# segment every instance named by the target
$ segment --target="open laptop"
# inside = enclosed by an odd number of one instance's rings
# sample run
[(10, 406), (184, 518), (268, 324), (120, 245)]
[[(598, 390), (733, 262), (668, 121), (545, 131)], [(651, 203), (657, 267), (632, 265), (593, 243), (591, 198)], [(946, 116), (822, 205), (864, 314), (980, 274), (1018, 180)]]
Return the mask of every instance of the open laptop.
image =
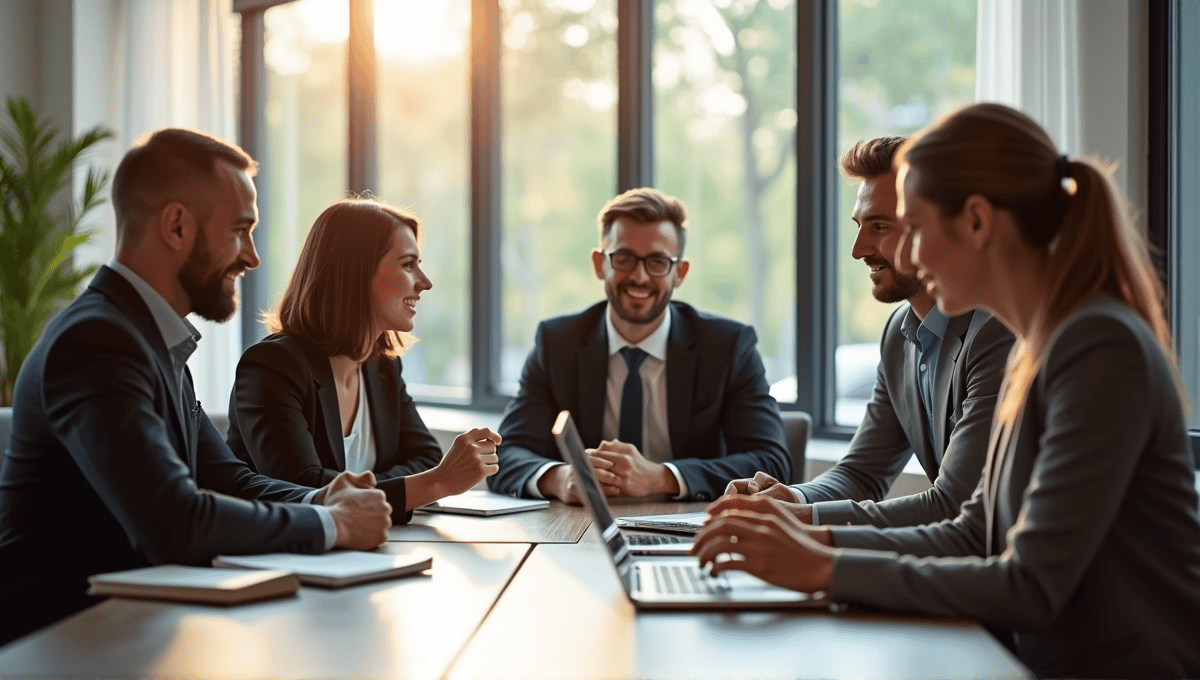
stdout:
[(627, 540), (618, 527), (598, 482), (570, 413), (564, 410), (559, 415), (552, 429), (552, 433), (563, 456), (574, 470), (587, 505), (602, 536), (627, 595), (636, 607), (644, 609), (826, 608), (830, 604), (822, 594), (810, 595), (775, 586), (743, 572), (725, 572), (711, 578), (701, 570), (697, 561), (665, 558), (634, 558)]

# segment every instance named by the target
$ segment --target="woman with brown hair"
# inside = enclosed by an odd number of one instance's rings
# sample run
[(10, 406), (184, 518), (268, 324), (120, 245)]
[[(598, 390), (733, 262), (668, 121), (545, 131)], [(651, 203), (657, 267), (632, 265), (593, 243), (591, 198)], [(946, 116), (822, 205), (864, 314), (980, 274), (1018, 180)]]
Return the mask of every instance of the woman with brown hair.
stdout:
[[(901, 210), (919, 275), (946, 315), (981, 307), (999, 318), (1017, 337), (999, 399), (983, 478), (957, 518), (916, 528), (812, 527), (802, 524), (777, 500), (743, 497), (722, 499), (709, 508), (714, 518), (698, 535), (694, 552), (716, 572), (737, 568), (800, 591), (826, 591), (832, 599), (934, 614), (968, 616), (983, 620), (1038, 676), (1107, 677), (1198, 677), (1200, 668), (1200, 526), (1185, 419), (1186, 405), (1163, 311), (1163, 294), (1141, 234), (1130, 224), (1120, 191), (1097, 163), (1061, 156), (1046, 133), (1026, 115), (999, 104), (977, 104), (957, 111), (909, 141), (899, 152)], [(715, 561), (721, 553), (734, 555), (733, 561)]]
[(393, 521), (407, 521), (414, 508), (467, 490), (498, 469), (495, 449), (501, 438), (486, 427), (459, 434), (445, 457), (420, 417), (402, 379), (400, 355), (406, 334), (413, 329), (417, 301), (433, 284), (420, 267), (420, 223), (415, 216), (375, 200), (347, 199), (330, 206), (315, 221), (276, 311), (265, 316), (271, 335), (247, 349), (239, 361), (230, 407), (229, 446), (236, 455), (264, 475), (312, 487), (324, 486), (344, 469), (356, 473), (371, 472), (393, 508)]

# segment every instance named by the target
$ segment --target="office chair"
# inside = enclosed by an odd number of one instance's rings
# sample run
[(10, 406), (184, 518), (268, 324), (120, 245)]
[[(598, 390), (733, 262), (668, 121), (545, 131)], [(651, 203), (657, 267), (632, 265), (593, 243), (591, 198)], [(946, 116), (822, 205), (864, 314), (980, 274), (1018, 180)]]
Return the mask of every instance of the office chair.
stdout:
[(12, 407), (0, 407), (0, 470), (3, 469), (5, 454), (11, 433), (12, 425)]
[(796, 411), (782, 411), (781, 416), (784, 424), (786, 441), (792, 464), (792, 478), (788, 483), (795, 484), (805, 482), (805, 453), (807, 444), (811, 431), (811, 417), (806, 412)]

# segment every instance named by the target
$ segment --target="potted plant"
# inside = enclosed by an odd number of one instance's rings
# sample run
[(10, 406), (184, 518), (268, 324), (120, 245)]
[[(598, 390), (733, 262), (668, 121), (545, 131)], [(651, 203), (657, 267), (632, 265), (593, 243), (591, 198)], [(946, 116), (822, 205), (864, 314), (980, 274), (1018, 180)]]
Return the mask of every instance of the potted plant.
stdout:
[(76, 161), (85, 150), (114, 134), (98, 125), (75, 139), (56, 140), (59, 133), (45, 121), (39, 121), (28, 99), (11, 97), (7, 102), (9, 118), (0, 129), (0, 342), (3, 346), (3, 365), (0, 370), (0, 407), (11, 404), (13, 385), (23, 362), (52, 316), (59, 311), (63, 302), (73, 298), (80, 284), (97, 270), (95, 266), (77, 271), (72, 258), (75, 247), (89, 239), (89, 234), (75, 231), (82, 216), (102, 203), (109, 172), (88, 169), (80, 206), (71, 198), (55, 200), (69, 184)]

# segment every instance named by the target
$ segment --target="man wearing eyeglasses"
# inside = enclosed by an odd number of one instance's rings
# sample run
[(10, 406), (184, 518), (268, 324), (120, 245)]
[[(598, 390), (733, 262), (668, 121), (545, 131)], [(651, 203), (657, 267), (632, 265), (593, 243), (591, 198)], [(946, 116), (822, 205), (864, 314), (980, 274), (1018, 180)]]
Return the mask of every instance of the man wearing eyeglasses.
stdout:
[(594, 272), (603, 281), (607, 299), (577, 314), (542, 321), (522, 374), (518, 394), (508, 405), (501, 425), (500, 472), (487, 480), (491, 490), (516, 496), (555, 498), (577, 504), (581, 502), (576, 481), (558, 453), (549, 431), (560, 409), (571, 410), (606, 495), (704, 501), (718, 497), (730, 480), (770, 468), (779, 479), (790, 479), (790, 464), (777, 405), (769, 393), (753, 327), (699, 311), (685, 303), (671, 301), (673, 291), (685, 280), (690, 264), (682, 258), (686, 237), (686, 209), (679, 200), (647, 187), (625, 192), (608, 202), (599, 214), (600, 247), (590, 253)]

